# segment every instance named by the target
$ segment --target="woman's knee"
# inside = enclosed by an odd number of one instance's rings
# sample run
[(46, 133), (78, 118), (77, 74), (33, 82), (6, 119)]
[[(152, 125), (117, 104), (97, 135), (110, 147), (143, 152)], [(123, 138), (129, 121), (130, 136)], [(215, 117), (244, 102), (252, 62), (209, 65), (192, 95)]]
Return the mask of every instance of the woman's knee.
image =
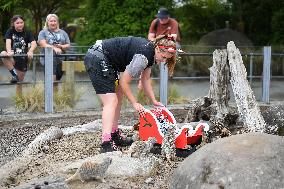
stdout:
[(0, 54), (5, 56), (6, 54), (7, 56), (7, 52), (5, 51), (1, 51), (1, 53)]
[(100, 97), (102, 101), (104, 107), (110, 106), (114, 108), (115, 107), (118, 105), (118, 99), (115, 93), (110, 93), (112, 94), (108, 94), (100, 95)]

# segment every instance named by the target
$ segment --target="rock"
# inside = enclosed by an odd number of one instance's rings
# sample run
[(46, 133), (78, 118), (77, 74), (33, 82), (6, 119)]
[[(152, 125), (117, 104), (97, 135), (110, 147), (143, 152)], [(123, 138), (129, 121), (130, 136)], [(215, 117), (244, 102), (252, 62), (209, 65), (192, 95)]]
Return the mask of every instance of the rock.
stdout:
[(153, 157), (141, 158), (135, 158), (129, 157), (125, 154), (123, 154), (120, 152), (108, 152), (110, 153), (105, 153), (101, 154), (91, 157), (85, 159), (81, 159), (74, 162), (63, 163), (56, 166), (61, 170), (58, 171), (64, 174), (74, 174), (74, 173), (86, 159), (90, 160), (91, 161), (98, 162), (107, 157), (111, 157), (112, 158), (112, 162), (109, 167), (106, 173), (106, 177), (111, 176), (117, 176), (130, 177), (142, 175), (144, 176), (150, 174), (159, 162), (158, 160)]
[(45, 177), (31, 181), (27, 183), (22, 184), (14, 188), (17, 189), (31, 189), (35, 188), (40, 189), (69, 189), (68, 185), (65, 183), (64, 178), (55, 176), (48, 176), (50, 177)]
[(41, 151), (42, 146), (44, 146), (48, 143), (52, 141), (52, 140), (59, 139), (63, 136), (63, 131), (59, 128), (53, 126), (46, 130), (35, 138), (28, 146), (23, 152), (23, 155), (26, 156), (32, 154), (36, 154), (40, 151)]
[(280, 104), (275, 104), (266, 109), (262, 114), (264, 118), (264, 119), (267, 123), (267, 127), (265, 129), (265, 133), (278, 135), (283, 136), (284, 136), (284, 106)]
[(234, 135), (230, 137), (220, 139), (201, 148), (183, 161), (174, 171), (173, 177), (170, 186), (173, 189), (198, 188), (211, 189), (216, 188), (237, 189), (241, 188), (246, 189), (256, 188), (260, 189), (275, 188), (283, 188), (284, 184), (284, 137), (267, 134), (255, 133), (248, 133), (240, 135)]
[(145, 182), (147, 184), (153, 184), (154, 183), (154, 179), (151, 177), (150, 177), (146, 179)]
[(71, 135), (77, 132), (93, 132), (100, 131), (102, 127), (102, 121), (103, 120), (100, 119), (96, 120), (86, 124), (80, 125), (64, 128), (62, 130), (64, 135)]

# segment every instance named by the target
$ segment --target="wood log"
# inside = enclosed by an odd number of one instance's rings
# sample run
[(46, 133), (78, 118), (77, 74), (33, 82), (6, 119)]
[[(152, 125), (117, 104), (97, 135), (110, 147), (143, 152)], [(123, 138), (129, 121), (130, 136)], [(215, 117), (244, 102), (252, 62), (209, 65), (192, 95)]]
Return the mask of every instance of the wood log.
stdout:
[(230, 80), (236, 103), (240, 117), (244, 124), (247, 128), (248, 132), (263, 132), (266, 124), (260, 112), (256, 99), (247, 79), (247, 73), (245, 67), (243, 63), (241, 54), (239, 50), (235, 46), (234, 42), (230, 41), (227, 45), (228, 58), (230, 71), (231, 75), (231, 79)]
[(212, 67), (209, 68), (210, 72), (210, 85), (208, 97), (213, 100), (212, 101), (212, 105), (216, 106), (217, 113), (216, 116), (220, 118), (224, 118), (224, 117), (228, 112), (228, 106), (229, 96), (230, 96), (228, 88), (229, 80), (229, 68), (227, 62), (227, 51), (225, 50), (215, 50), (213, 53), (213, 63)]

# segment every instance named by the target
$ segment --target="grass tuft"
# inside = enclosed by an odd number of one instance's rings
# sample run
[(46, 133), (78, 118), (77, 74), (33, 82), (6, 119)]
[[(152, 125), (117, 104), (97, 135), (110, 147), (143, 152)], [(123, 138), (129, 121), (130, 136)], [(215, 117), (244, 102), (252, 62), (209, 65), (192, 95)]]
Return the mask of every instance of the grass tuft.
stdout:
[[(28, 91), (21, 94), (16, 94), (16, 95), (12, 97), (12, 99), (15, 104), (16, 108), (22, 111), (33, 112), (43, 112), (44, 110), (44, 85), (42, 84), (37, 84), (33, 86), (28, 88), (27, 90)], [(76, 93), (65, 83), (62, 84), (62, 88), (59, 92), (59, 90), (54, 91), (54, 110), (57, 111), (71, 110), (76, 104), (82, 95), (83, 94), (83, 90), (77, 90)]]

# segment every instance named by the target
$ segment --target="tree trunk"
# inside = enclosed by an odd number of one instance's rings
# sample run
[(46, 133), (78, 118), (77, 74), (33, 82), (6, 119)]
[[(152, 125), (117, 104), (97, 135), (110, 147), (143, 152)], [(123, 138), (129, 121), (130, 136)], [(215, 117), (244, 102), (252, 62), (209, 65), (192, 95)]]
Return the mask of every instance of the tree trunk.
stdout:
[(247, 73), (245, 68), (243, 64), (242, 58), (240, 52), (236, 47), (232, 41), (227, 44), (228, 57), (231, 76), (231, 80), (230, 80), (234, 94), (236, 103), (237, 105), (238, 111), (242, 120), (247, 128), (249, 132), (263, 132), (266, 125), (258, 107), (253, 91), (252, 91), (247, 79)]
[[(210, 86), (208, 96), (202, 97), (192, 101), (189, 104), (189, 110), (184, 122), (198, 121), (203, 120), (210, 121), (212, 126), (208, 134), (209, 141), (222, 137), (231, 135), (231, 132), (263, 132), (266, 124), (261, 114), (254, 95), (246, 78), (247, 76), (246, 70), (243, 64), (241, 55), (239, 51), (235, 46), (233, 42), (229, 42), (227, 46), (227, 50), (215, 50), (213, 53), (213, 64), (210, 70)], [(237, 108), (238, 112), (234, 111), (234, 109), (230, 108), (228, 104), (229, 100), (229, 92), (228, 88), (229, 80), (229, 73), (231, 73), (231, 78), (230, 80), (235, 98)], [(241, 122), (237, 123), (239, 116)], [(237, 127), (241, 125), (243, 127)]]
[(228, 112), (229, 91), (228, 89), (229, 77), (229, 68), (227, 62), (227, 51), (225, 50), (215, 50), (213, 53), (213, 63), (212, 67), (209, 68), (210, 72), (210, 87), (208, 97), (213, 100), (212, 101), (212, 105), (216, 106), (217, 113), (216, 116), (221, 118), (225, 116)]

